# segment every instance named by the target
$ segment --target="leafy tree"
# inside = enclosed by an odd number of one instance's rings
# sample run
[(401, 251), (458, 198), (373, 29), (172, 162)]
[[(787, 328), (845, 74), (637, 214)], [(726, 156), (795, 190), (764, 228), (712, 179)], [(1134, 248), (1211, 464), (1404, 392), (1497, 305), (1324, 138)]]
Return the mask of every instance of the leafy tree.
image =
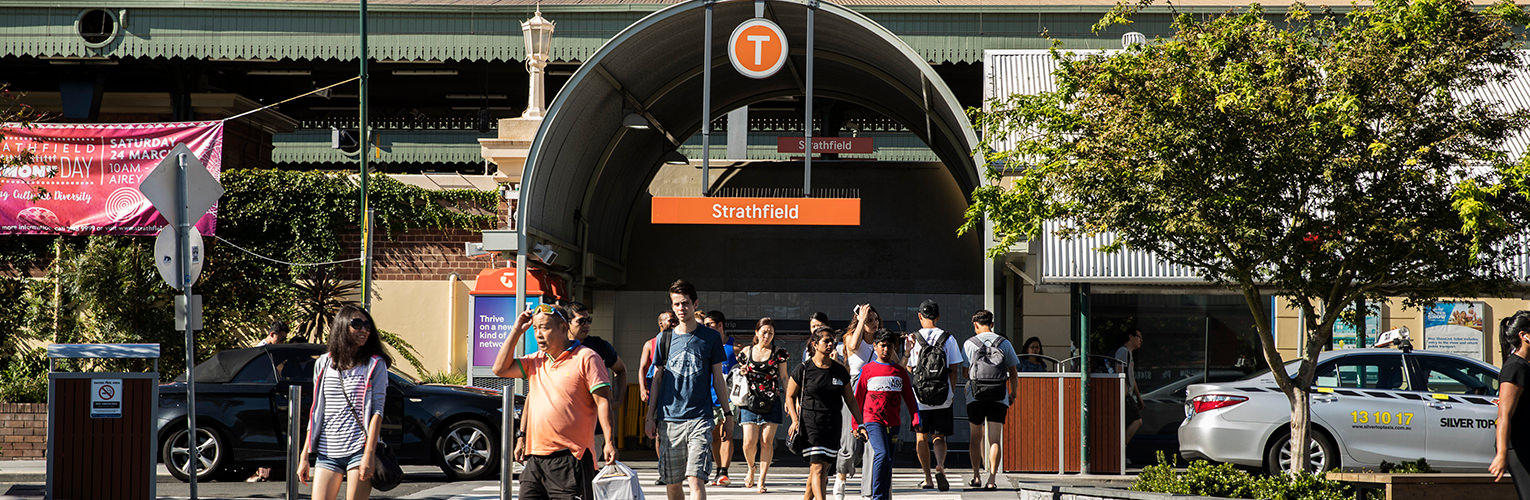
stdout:
[[(1039, 237), (1043, 221), (1057, 221), (1060, 237), (1106, 233), (1114, 239), (1102, 250), (1139, 249), (1198, 270), (1205, 279), (1243, 295), (1252, 314), (1268, 367), (1284, 366), (1271, 330), (1270, 295), (1286, 296), (1304, 314), (1306, 341), (1295, 366), (1277, 371), (1276, 382), (1291, 402), (1293, 450), (1307, 449), (1309, 400), (1317, 356), (1328, 345), (1345, 304), (1399, 297), (1411, 308), (1442, 297), (1495, 295), (1519, 286), (1506, 260), (1527, 250), (1522, 230), (1530, 225), (1530, 164), (1510, 158), (1502, 148), (1530, 125), (1530, 113), (1475, 98), (1524, 68), (1514, 30), (1527, 24), (1527, 14), (1506, 1), (1478, 10), (1463, 0), (1381, 0), (1343, 15), (1292, 5), (1282, 26), (1255, 5), (1208, 19), (1179, 16), (1174, 23), (1175, 35), (1112, 54), (1055, 55), (1057, 91), (995, 99), (986, 111), (974, 111), (988, 160), (1019, 171), (1005, 182), (976, 189), (963, 231), (981, 227), (984, 217), (993, 222), (1004, 249), (1018, 240)], [(1129, 18), (1134, 6), (1120, 6), (1106, 21)], [(1295, 452), (1292, 470), (1308, 468), (1308, 455)]]

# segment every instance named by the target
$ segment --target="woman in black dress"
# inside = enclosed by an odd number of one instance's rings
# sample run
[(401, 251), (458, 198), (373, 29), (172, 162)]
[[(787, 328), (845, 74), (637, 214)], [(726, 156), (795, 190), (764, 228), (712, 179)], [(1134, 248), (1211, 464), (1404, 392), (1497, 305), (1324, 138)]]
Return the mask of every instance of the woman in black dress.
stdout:
[(1530, 311), (1520, 311), (1501, 321), (1502, 344), (1507, 352), (1500, 374), (1498, 425), (1496, 431), (1496, 453), (1488, 469), (1498, 482), (1506, 471), (1512, 476), (1519, 498), (1524, 500), (1530, 499), (1530, 470), (1526, 466), (1530, 461), (1530, 408), (1525, 408), (1527, 396), (1530, 392), (1530, 362), (1526, 362), (1530, 354)]
[(833, 329), (818, 326), (809, 337), (812, 357), (799, 365), (792, 373), (787, 386), (787, 409), (792, 421), (789, 434), (802, 433), (807, 443), (802, 455), (810, 462), (810, 472), (803, 500), (827, 500), (826, 487), (828, 475), (836, 460), (840, 443), (842, 405), (849, 407), (854, 414), (860, 414), (860, 408), (854, 396), (848, 369), (832, 359), (835, 337)]

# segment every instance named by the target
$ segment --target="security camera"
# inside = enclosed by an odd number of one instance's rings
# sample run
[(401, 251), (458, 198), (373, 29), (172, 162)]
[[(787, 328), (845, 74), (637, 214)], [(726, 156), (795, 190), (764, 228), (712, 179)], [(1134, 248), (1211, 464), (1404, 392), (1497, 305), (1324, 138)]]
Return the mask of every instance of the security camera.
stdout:
[(554, 263), (558, 255), (553, 246), (546, 243), (538, 243), (532, 246), (531, 252), (532, 256), (546, 264), (550, 265)]

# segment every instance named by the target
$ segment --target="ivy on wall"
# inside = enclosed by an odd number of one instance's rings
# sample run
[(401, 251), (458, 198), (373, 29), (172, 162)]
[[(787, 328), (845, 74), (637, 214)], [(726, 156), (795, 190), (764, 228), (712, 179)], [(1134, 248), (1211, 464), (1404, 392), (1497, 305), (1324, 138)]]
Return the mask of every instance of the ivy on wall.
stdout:
[[(30, 357), (25, 345), (37, 342), (148, 342), (161, 344), (160, 374), (166, 379), (185, 371), (184, 334), (173, 327), (172, 301), (176, 292), (163, 284), (152, 261), (152, 237), (102, 236), (9, 236), (0, 238), (0, 263), (9, 275), (0, 284), (0, 327), (10, 327), (0, 337), (0, 353), (7, 361), (0, 368), (0, 398), (11, 400), (34, 399), (22, 384), (40, 365), (22, 362)], [(221, 179), (226, 191), (219, 204), (217, 236), (268, 258), (295, 263), (331, 262), (354, 252), (343, 248), (339, 235), (358, 232), (360, 197), (356, 174), (265, 170), (224, 171)], [(287, 266), (252, 256), (212, 238), (207, 239), (208, 264), (193, 291), (204, 297), (204, 329), (196, 333), (198, 360), (220, 350), (248, 346), (264, 335), (267, 324), (278, 319), (293, 322), (303, 306), (294, 285), (311, 267)], [(378, 174), (369, 178), (369, 199), (376, 215), (374, 239), (386, 240), (412, 229), (476, 229), (495, 226), (496, 193), (470, 190), (429, 191)], [(21, 280), (29, 268), (45, 270), (45, 277)]]

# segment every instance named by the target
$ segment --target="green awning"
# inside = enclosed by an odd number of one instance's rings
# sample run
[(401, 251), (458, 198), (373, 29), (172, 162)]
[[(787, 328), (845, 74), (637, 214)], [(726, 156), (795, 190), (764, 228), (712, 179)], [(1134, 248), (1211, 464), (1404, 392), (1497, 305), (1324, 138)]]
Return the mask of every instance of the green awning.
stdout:
[[(0, 0), (0, 55), (57, 58), (175, 58), (205, 60), (355, 60), (359, 51), (355, 3), (241, 2), (183, 2), (153, 1), (115, 4), (108, 9), (119, 21), (119, 34), (99, 48), (89, 47), (76, 32), (75, 22), (84, 11), (103, 7), (100, 2), (65, 0), (44, 5), (25, 0)], [(1063, 40), (1069, 48), (1118, 48), (1121, 27), (1097, 35), (1089, 29), (1109, 5), (1018, 5), (953, 6), (931, 5), (860, 5), (852, 7), (895, 33), (928, 62), (981, 63), (983, 49), (1048, 48), (1043, 32)], [(533, 4), (382, 4), (369, 7), (369, 49), (376, 60), (395, 62), (458, 61), (518, 61), (524, 59), (524, 45), (519, 23), (533, 16)], [(543, 16), (556, 23), (552, 59), (564, 61), (585, 61), (612, 36), (665, 5), (629, 3), (591, 3), (574, 5), (541, 5)], [(1168, 32), (1168, 16), (1143, 15), (1129, 29), (1154, 34)]]
[[(379, 164), (426, 163), (484, 163), (477, 138), (493, 136), (494, 132), (482, 133), (472, 130), (373, 130), (381, 152), (372, 149), (371, 161)], [(331, 131), (327, 129), (314, 130), (310, 129), (273, 135), (274, 150), (272, 154), (272, 161), (278, 164), (291, 163), (344, 163), (356, 161), (357, 156), (331, 148)]]

